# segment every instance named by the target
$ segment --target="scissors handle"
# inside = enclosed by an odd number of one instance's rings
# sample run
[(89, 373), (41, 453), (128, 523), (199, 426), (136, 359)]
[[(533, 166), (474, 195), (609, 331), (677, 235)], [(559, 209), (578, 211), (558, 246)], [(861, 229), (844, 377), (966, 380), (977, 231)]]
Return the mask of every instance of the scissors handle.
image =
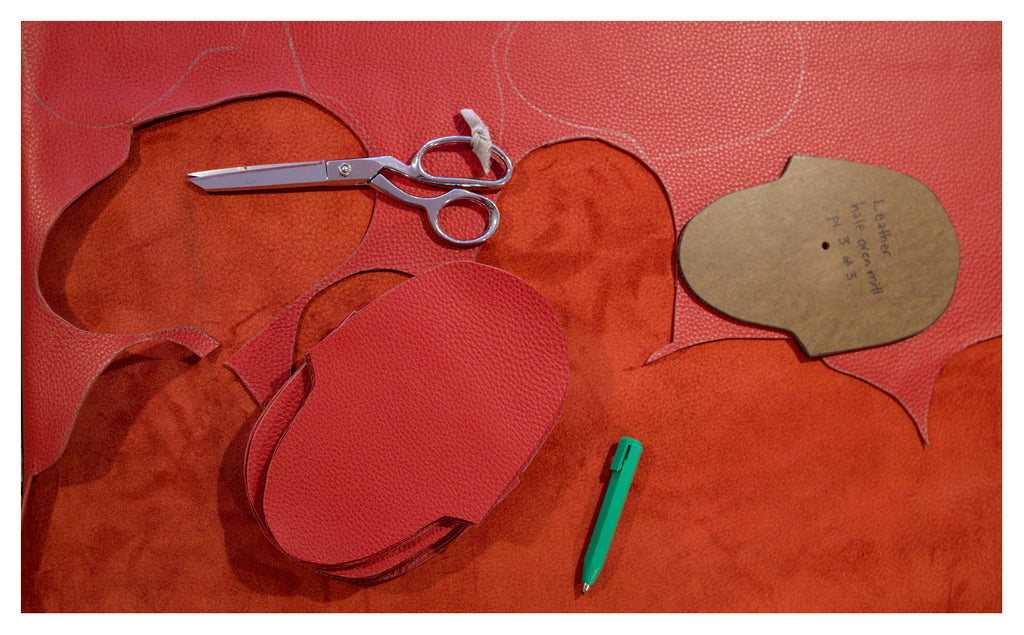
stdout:
[[(493, 201), (479, 194), (461, 189), (452, 189), (437, 197), (425, 198), (411, 195), (403, 191), (382, 175), (377, 175), (368, 182), (374, 188), (405, 204), (423, 209), (426, 213), (430, 224), (434, 231), (440, 238), (453, 245), (462, 247), (475, 246), (481, 244), (493, 235), (497, 228), (500, 220), (499, 210)], [(488, 213), (488, 223), (483, 232), (475, 238), (464, 240), (454, 238), (444, 231), (439, 221), (440, 212), (446, 206), (460, 200), (472, 202), (485, 208)]]
[(449, 145), (463, 145), (471, 147), (473, 138), (466, 136), (449, 136), (431, 140), (424, 144), (409, 163), (410, 172), (405, 175), (423, 182), (441, 186), (477, 189), (499, 188), (507, 183), (512, 175), (512, 163), (508, 156), (497, 146), (491, 146), (491, 162), (496, 156), (501, 165), (501, 173), (499, 177), (493, 180), (437, 176), (429, 173), (422, 166), (423, 157), (431, 150), (440, 146)]

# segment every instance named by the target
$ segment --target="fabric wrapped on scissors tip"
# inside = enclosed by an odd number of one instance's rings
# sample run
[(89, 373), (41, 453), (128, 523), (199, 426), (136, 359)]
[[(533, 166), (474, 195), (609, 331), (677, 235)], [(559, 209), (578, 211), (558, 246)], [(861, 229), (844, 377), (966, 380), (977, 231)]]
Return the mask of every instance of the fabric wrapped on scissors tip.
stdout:
[(568, 387), (568, 354), (565, 339), (553, 310), (537, 291), (512, 274), (472, 262), (454, 262), (413, 277), (347, 319), (307, 354), (305, 363), (275, 395), (252, 430), (246, 452), (246, 491), (254, 512), (272, 542), (291, 557), (326, 574), (355, 581), (378, 582), (402, 574), (441, 550), (470, 526), (478, 523), (514, 486), (558, 418)]

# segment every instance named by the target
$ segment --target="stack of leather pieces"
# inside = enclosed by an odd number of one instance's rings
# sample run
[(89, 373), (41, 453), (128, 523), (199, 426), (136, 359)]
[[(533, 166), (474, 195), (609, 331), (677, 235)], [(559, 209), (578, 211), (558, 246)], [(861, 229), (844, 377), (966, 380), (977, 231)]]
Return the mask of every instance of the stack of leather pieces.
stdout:
[(445, 264), (409, 279), (348, 318), (306, 354), (304, 362), (270, 400), (251, 432), (246, 455), (246, 488), (251, 507), (268, 538), (289, 557), (328, 576), (361, 583), (377, 583), (397, 577), (429, 559), (482, 519), (516, 484), (558, 418), (568, 388), (568, 351), (562, 330), (549, 304), (529, 284), (499, 269), (466, 261)]

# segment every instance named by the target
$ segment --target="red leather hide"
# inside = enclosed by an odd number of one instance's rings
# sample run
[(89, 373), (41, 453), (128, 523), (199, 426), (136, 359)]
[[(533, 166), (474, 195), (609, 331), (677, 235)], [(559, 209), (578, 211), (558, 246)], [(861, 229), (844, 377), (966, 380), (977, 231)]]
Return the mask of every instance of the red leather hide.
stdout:
[[(1002, 609), (1001, 260), (1001, 25), (989, 23), (608, 24), (604, 23), (260, 23), (25, 23), (22, 28), (22, 278), (24, 475), (22, 609), (40, 611), (994, 611)], [(439, 525), (391, 555), (391, 573), (426, 562), (387, 584), (366, 588), (324, 578), (281, 555), (253, 519), (245, 478), (247, 441), (266, 400), (337, 323), (412, 276), (447, 262), (475, 260), (521, 277), (551, 304), (569, 343), (570, 379), (564, 411), (518, 484), (477, 526)], [(691, 298), (674, 267), (674, 247), (686, 221), (719, 196), (778, 178), (789, 156), (800, 153), (875, 164), (910, 175), (933, 190), (953, 220), (961, 247), (960, 278), (949, 309), (928, 331), (893, 345), (813, 361), (783, 336), (730, 321)], [(459, 108), (473, 107), (516, 163), (513, 180), (497, 197), (503, 220), (497, 234), (478, 250), (449, 249), (432, 239), (418, 213), (360, 189), (212, 196), (186, 184), (187, 172), (236, 165), (384, 154), (408, 159), (424, 140), (460, 131)], [(641, 439), (645, 452), (605, 569), (593, 591), (580, 598), (576, 582), (614, 444), (622, 434)], [(154, 338), (175, 341), (202, 358), (150, 343)]]

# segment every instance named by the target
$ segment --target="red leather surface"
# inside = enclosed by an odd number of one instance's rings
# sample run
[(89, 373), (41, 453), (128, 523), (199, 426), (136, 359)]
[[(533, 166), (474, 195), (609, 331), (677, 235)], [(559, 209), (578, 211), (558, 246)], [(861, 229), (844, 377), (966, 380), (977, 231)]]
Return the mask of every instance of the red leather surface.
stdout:
[[(26, 502), (23, 535), (23, 609), (38, 610), (1000, 610), (1001, 606), (1001, 340), (969, 347), (942, 365), (954, 350), (1000, 333), (1001, 33), (999, 24), (921, 24), (671, 25), (648, 31), (632, 25), (470, 24), (252, 24), (25, 25), (23, 29), (23, 302), (26, 468), (41, 471)], [(243, 449), (258, 408), (222, 361), (345, 261), (362, 240), (373, 196), (359, 192), (197, 201), (154, 176), (224, 165), (384, 153), (407, 158), (425, 139), (450, 132), (459, 108), (473, 107), (517, 162), (515, 180), (499, 197), (503, 228), (478, 257), (524, 278), (552, 302), (569, 339), (572, 376), (566, 411), (525, 478), (484, 524), (414, 572), (375, 590), (332, 584), (281, 559), (251, 517), (244, 486)], [(912, 174), (935, 191), (956, 225), (964, 265), (950, 313), (892, 356), (883, 349), (852, 354), (875, 365), (853, 370), (897, 396), (921, 424), (927, 406), (929, 448), (922, 451), (906, 414), (889, 395), (804, 358), (786, 342), (723, 342), (666, 354), (708, 339), (769, 335), (727, 321), (691, 300), (671, 267), (671, 248), (686, 220), (723, 193), (775, 179), (794, 151), (865, 162)], [(572, 585), (600, 493), (605, 449), (626, 432), (644, 441), (645, 458), (620, 540), (597, 588), (581, 600)], [(225, 350), (191, 365), (135, 352), (94, 379), (108, 359), (99, 354), (81, 366), (43, 361), (42, 353), (79, 336), (110, 344), (111, 334), (155, 332), (192, 325), (212, 334)], [(289, 354), (311, 345), (342, 317), (394, 284), (394, 273), (356, 273), (314, 297)], [(350, 127), (276, 103), (265, 113), (259, 100), (229, 104), (231, 127), (201, 118), (221, 108), (180, 118), (197, 136), (178, 137), (175, 120), (132, 129), (155, 118), (235, 97), (288, 90), (319, 102)], [(144, 224), (181, 241), (118, 254), (137, 269), (123, 274), (102, 257), (116, 233), (91, 235), (112, 209), (129, 229)], [(47, 402), (58, 369), (78, 378), (71, 404), (92, 384), (76, 418), (71, 406), (49, 417), (32, 414), (29, 390)], [(77, 197), (127, 159), (124, 173), (143, 176), (135, 210), (110, 197)], [(583, 68), (563, 111), (550, 88), (568, 67)], [(204, 224), (142, 222), (169, 210), (185, 209)], [(632, 158), (599, 143), (540, 146), (576, 137), (597, 137), (628, 151)], [(28, 439), (38, 428), (68, 444), (45, 449)], [(81, 209), (83, 222), (55, 234), (49, 227)], [(40, 258), (45, 243), (66, 244), (67, 257)], [(128, 148), (149, 133), (148, 152), (134, 163)], [(166, 304), (143, 289), (166, 278)], [(99, 293), (114, 280), (131, 288), (123, 295)], [(201, 253), (198, 260), (147, 257)], [(630, 63), (631, 51), (661, 51)]]
[[(250, 501), (278, 545), (292, 557), (320, 568), (335, 569), (366, 561), (447, 518), (478, 524), (529, 462), (557, 418), (568, 380), (568, 360), (559, 324), (543, 298), (516, 277), (473, 263), (450, 263), (418, 275), (349, 318), (307, 354), (309, 361), (275, 396), (255, 426), (246, 454)], [(429, 531), (415, 543), (434, 543), (440, 535)]]
[[(954, 351), (1001, 332), (1000, 255), (1000, 24), (675, 24), (585, 23), (276, 24), (272, 23), (28, 24), (23, 29), (24, 66), (23, 99), (25, 184), (24, 321), (41, 341), (84, 336), (47, 317), (31, 277), (47, 226), (68, 201), (122, 162), (132, 127), (155, 117), (237, 96), (284, 90), (309, 95), (343, 117), (371, 152), (409, 156), (423, 140), (437, 135), (468, 101), (494, 129), (493, 138), (516, 159), (532, 148), (561, 138), (600, 137), (633, 153), (655, 170), (668, 190), (677, 231), (708, 202), (727, 192), (776, 178), (793, 151), (871, 163), (917, 176), (940, 196), (969, 251), (955, 300), (941, 322), (912, 342), (837, 357), (828, 363), (890, 392), (909, 410), (927, 440), (927, 400), (935, 373)], [(231, 362), (262, 401), (282, 382), (280, 367), (301, 307), (295, 306)], [(677, 288), (673, 342), (653, 358), (695, 343), (729, 337), (782, 337), (727, 320), (697, 302), (680, 282)], [(377, 212), (387, 250), (414, 254), (401, 260), (419, 269), (472, 254), (431, 250), (431, 242), (395, 237), (383, 203)], [(54, 430), (45, 438), (64, 439), (74, 414), (68, 406), (50, 414), (31, 407), (32, 420)], [(59, 443), (28, 447), (27, 474), (49, 465), (59, 453)], [(85, 360), (77, 386), (87, 385), (109, 357)], [(29, 361), (25, 371), (42, 386), (51, 372), (42, 361)], [(387, 57), (364, 54), (384, 39), (391, 43)], [(335, 281), (354, 269), (355, 262), (347, 262), (329, 278)], [(334, 59), (360, 60), (338, 74)], [(427, 52), (414, 43), (422, 41), (447, 42)], [(685, 63), (651, 65), (649, 59), (686, 59)], [(375, 87), (383, 76), (392, 88), (385, 96)], [(408, 98), (429, 86), (432, 99)], [(114, 32), (119, 46), (91, 46), (90, 42), (109, 42)], [(380, 233), (375, 222), (368, 237), (371, 249)], [(972, 156), (965, 169), (949, 157)], [(422, 72), (422, 68), (445, 68), (439, 77)], [(40, 359), (28, 346), (25, 358)]]
[[(1001, 333), (1001, 26), (997, 24), (924, 23), (886, 24), (864, 23), (776, 25), (775, 38), (768, 40), (759, 60), (774, 52), (775, 61), (764, 66), (776, 74), (767, 85), (749, 89), (768, 103), (746, 99), (738, 108), (751, 109), (760, 104), (779, 118), (740, 144), (731, 139), (705, 151), (651, 159), (652, 168), (664, 178), (672, 199), (677, 228), (719, 196), (778, 178), (790, 154), (803, 153), (877, 165), (915, 176), (935, 193), (952, 219), (963, 254), (957, 287), (949, 308), (937, 323), (919, 335), (889, 346), (826, 357), (830, 367), (860, 378), (890, 393), (913, 417), (923, 438), (928, 441), (928, 405), (935, 376), (955, 351)], [(677, 293), (673, 344), (657, 354), (656, 358), (684, 346), (725, 337), (760, 337), (766, 335), (706, 310), (685, 288)], [(699, 183), (681, 185), (685, 173), (702, 174)], [(714, 117), (711, 107), (700, 111), (702, 123)], [(758, 75), (740, 73), (750, 83)], [(713, 40), (735, 45), (737, 39)]]
[[(311, 376), (307, 365), (303, 363), (267, 404), (254, 424), (246, 446), (244, 466), (246, 474), (245, 480), (249, 503), (256, 519), (264, 530), (267, 538), (280, 548), (271, 532), (267, 529), (263, 506), (263, 496), (268, 466), (277, 444), (303, 404), (312, 386)], [(460, 521), (446, 519), (423, 528), (400, 543), (359, 563), (328, 567), (312, 567), (324, 575), (361, 583), (372, 583), (385, 581), (403, 573), (441, 551), (445, 545), (463, 532), (470, 524)]]
[(363, 560), (446, 516), (478, 524), (529, 461), (557, 418), (568, 379), (568, 363), (561, 329), (544, 300), (526, 284), (509, 275), (474, 263), (451, 263), (415, 277), (359, 312), (309, 353), (313, 389), (278, 444), (269, 465), (263, 503), (268, 526), (284, 550), (301, 560), (327, 566)]
[[(245, 447), (260, 410), (218, 353), (194, 364), (135, 355), (102, 374), (87, 399), (63, 457), (37, 478), (26, 508), (23, 547), (23, 606), (26, 610), (399, 611), (675, 611), (1000, 610), (1001, 599), (1001, 340), (993, 340), (958, 353), (941, 373), (931, 406), (934, 424), (931, 446), (923, 449), (908, 415), (886, 394), (805, 357), (788, 341), (722, 342), (695, 347), (645, 365), (647, 356), (670, 340), (675, 271), (662, 246), (674, 239), (668, 203), (656, 178), (635, 159), (600, 142), (554, 144), (523, 159), (516, 177), (499, 197), (508, 229), (480, 250), (479, 259), (528, 280), (553, 306), (570, 344), (570, 387), (562, 416), (514, 490), (477, 526), (418, 568), (385, 584), (364, 589), (308, 571), (275, 548), (254, 519), (245, 490)], [(646, 449), (608, 562), (595, 589), (579, 597), (578, 570), (604, 486), (611, 449), (624, 433), (643, 439)], [(315, 298), (300, 324), (299, 355), (350, 314), (406, 277), (377, 271), (348, 278)], [(291, 224), (323, 222), (318, 204), (262, 217), (272, 232), (284, 235)], [(255, 101), (236, 112), (241, 126), (277, 127)], [(305, 109), (293, 100), (272, 98), (280, 117), (300, 118)], [(154, 158), (176, 151), (147, 134), (143, 154)], [(564, 184), (573, 173), (585, 173), (583, 195), (566, 197)], [(117, 304), (96, 293), (91, 309), (116, 315)], [(329, 202), (335, 213), (358, 211), (360, 201)], [(265, 257), (237, 263), (259, 277)], [(334, 233), (336, 241), (360, 236), (357, 226)], [(194, 303), (189, 292), (174, 295), (182, 307)], [(136, 249), (128, 258), (144, 262), (152, 255)], [(149, 200), (179, 196), (152, 189)], [(289, 301), (270, 292), (264, 302)], [(92, 253), (87, 235), (79, 252)], [(280, 277), (298, 277), (284, 265)], [(99, 220), (118, 210), (103, 208)]]
[(245, 453), (245, 479), (248, 498), (257, 519), (263, 521), (263, 495), (265, 487), (266, 471), (278, 443), (306, 399), (312, 386), (311, 372), (307, 365), (303, 363), (263, 408), (250, 433)]
[(258, 401), (264, 403), (292, 372), (291, 364), (300, 321), (303, 311), (312, 298), (331, 285), (349, 276), (366, 271), (385, 269), (414, 274), (446, 261), (471, 259), (476, 250), (452, 248), (435, 238), (426, 227), (422, 216), (384, 197), (379, 197), (375, 206), (373, 220), (362, 243), (352, 257), (297, 299), (269, 325), (227, 360), (227, 364), (237, 372), (240, 378)]

